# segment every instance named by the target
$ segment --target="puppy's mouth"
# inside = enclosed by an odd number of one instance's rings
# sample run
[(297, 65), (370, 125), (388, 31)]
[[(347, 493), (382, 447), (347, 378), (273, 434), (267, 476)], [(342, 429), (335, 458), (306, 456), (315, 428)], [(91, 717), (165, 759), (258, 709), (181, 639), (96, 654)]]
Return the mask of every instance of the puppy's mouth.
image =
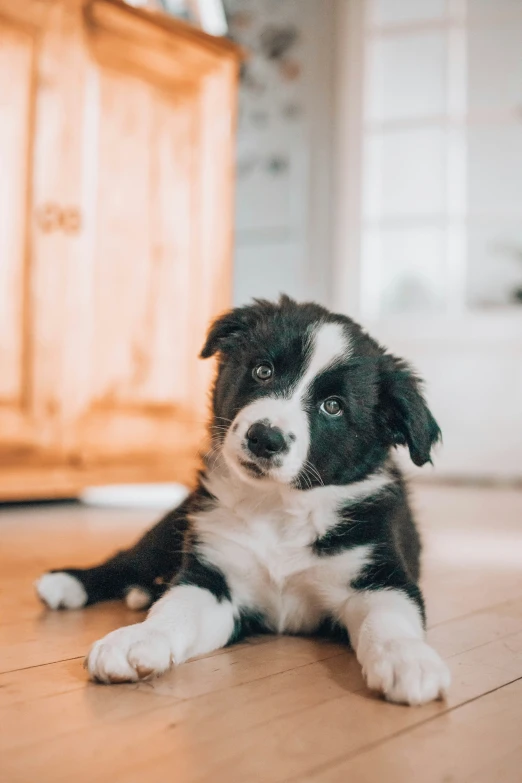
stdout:
[(223, 448), (223, 454), (230, 467), (244, 479), (256, 482), (263, 481), (274, 481), (278, 483), (288, 483), (279, 477), (288, 450), (285, 444), (274, 438), (272, 431), (266, 432), (266, 424), (259, 432), (253, 431), (253, 425), (250, 425), (246, 432), (241, 436), (233, 424), (224, 441)]
[(260, 479), (268, 477), (268, 469), (265, 469), (255, 462), (249, 460), (239, 459), (238, 460), (239, 465), (252, 477)]

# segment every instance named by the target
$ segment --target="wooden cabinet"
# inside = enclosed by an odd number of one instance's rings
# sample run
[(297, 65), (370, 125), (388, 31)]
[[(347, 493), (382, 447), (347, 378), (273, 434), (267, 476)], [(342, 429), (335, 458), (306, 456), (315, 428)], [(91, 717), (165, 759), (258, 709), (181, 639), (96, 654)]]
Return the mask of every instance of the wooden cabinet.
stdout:
[(228, 306), (231, 274), (233, 157), (238, 50), (228, 42), (210, 37), (179, 22), (132, 9), (115, 0), (0, 0), (0, 498), (67, 495), (89, 484), (119, 481), (190, 480), (204, 432), (207, 392), (213, 367), (197, 359), (209, 320)]

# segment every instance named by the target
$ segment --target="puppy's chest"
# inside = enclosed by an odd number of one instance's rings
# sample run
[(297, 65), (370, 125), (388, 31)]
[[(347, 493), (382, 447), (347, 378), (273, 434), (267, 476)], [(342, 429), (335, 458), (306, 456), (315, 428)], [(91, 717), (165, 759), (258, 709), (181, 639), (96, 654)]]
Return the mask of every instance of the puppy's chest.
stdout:
[(252, 505), (218, 506), (195, 519), (198, 549), (204, 558), (222, 571), (230, 588), (233, 600), (238, 606), (260, 610), (268, 625), (280, 632), (309, 632), (314, 630), (326, 614), (334, 612), (346, 599), (351, 579), (355, 578), (366, 563), (369, 554), (367, 547), (359, 547), (330, 556), (321, 556), (315, 553), (313, 543), (338, 521), (336, 514), (324, 507), (294, 509), (274, 508), (261, 510)]
[(311, 546), (316, 537), (312, 521), (302, 514), (295, 515), (276, 510), (257, 511), (236, 509), (217, 509), (199, 519), (196, 527), (199, 549), (203, 556), (222, 571), (230, 588), (233, 602), (239, 607), (260, 612), (267, 626), (278, 632), (312, 631), (319, 623), (322, 611), (313, 587), (316, 558)]
[(209, 558), (224, 571), (228, 578), (238, 577), (251, 582), (263, 581), (283, 589), (286, 583), (294, 577), (312, 568), (317, 559), (313, 553), (312, 545), (317, 535), (310, 515), (285, 513), (279, 510), (253, 511), (246, 508), (228, 508), (224, 507), (215, 510), (201, 520), (198, 526), (198, 536)]

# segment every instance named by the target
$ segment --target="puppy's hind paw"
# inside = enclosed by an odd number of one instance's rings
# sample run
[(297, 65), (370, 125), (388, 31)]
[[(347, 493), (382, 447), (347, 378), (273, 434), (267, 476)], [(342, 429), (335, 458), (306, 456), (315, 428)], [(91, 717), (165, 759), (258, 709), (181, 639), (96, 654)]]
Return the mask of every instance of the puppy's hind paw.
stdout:
[(42, 602), (47, 605), (50, 609), (77, 609), (83, 607), (87, 603), (88, 597), (84, 587), (77, 578), (65, 572), (44, 573), (34, 584), (37, 593)]

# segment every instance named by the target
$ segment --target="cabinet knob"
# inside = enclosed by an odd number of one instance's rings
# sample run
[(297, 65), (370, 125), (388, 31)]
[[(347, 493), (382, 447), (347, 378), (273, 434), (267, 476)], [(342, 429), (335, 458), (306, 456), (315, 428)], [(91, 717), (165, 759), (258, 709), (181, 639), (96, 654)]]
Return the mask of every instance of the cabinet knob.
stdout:
[(81, 228), (81, 215), (79, 209), (72, 207), (61, 208), (60, 206), (54, 203), (45, 203), (36, 213), (36, 217), (38, 225), (44, 233), (51, 233), (55, 231), (60, 230), (69, 235), (77, 234)]
[(52, 233), (60, 228), (61, 220), (61, 211), (59, 205), (52, 203), (46, 203), (36, 211), (36, 219), (39, 226), (44, 233)]
[(61, 214), (61, 227), (66, 234), (77, 234), (81, 228), (81, 218), (80, 211), (76, 208), (65, 208)]

